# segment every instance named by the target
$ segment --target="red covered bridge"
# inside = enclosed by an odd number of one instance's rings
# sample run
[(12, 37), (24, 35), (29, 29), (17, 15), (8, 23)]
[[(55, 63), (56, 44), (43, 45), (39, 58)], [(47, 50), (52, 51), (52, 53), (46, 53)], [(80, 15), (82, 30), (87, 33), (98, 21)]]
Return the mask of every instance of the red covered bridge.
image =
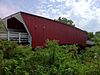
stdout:
[(22, 43), (27, 42), (33, 47), (31, 48), (35, 48), (37, 46), (44, 46), (47, 39), (52, 40), (59, 40), (59, 44), (77, 44), (82, 46), (86, 46), (87, 36), (87, 32), (84, 31), (75, 27), (68, 25), (66, 25), (62, 23), (57, 22), (53, 20), (38, 16), (23, 12), (20, 12), (16, 13), (5, 18), (3, 20), (5, 24), (5, 26), (8, 32), (7, 36), (8, 40), (11, 40), (16, 41), (17, 38), (17, 42)]

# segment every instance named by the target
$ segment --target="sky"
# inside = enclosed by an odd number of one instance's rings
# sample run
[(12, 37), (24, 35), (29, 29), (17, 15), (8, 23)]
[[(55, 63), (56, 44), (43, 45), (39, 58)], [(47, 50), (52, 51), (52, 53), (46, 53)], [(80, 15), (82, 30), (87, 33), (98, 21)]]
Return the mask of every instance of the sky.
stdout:
[(37, 15), (48, 18), (53, 19), (53, 20), (58, 18), (59, 17), (63, 17), (73, 20), (75, 24), (75, 26), (81, 29), (89, 32), (93, 32), (100, 31), (100, 0), (0, 0), (0, 18), (3, 18), (15, 13), (21, 11), (29, 13), (36, 15)]

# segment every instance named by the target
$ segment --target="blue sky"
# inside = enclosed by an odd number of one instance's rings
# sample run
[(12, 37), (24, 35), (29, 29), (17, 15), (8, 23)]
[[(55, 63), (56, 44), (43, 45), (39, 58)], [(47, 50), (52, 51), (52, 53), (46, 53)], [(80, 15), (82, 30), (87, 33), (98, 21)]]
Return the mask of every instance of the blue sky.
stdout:
[(6, 17), (11, 14), (21, 11), (27, 12), (33, 14), (41, 16), (52, 19), (56, 19), (61, 16), (61, 17), (65, 17), (69, 19), (73, 20), (76, 26), (77, 27), (81, 29), (85, 30), (89, 32), (93, 32), (100, 31), (100, 0), (0, 0), (0, 18), (2, 18)]

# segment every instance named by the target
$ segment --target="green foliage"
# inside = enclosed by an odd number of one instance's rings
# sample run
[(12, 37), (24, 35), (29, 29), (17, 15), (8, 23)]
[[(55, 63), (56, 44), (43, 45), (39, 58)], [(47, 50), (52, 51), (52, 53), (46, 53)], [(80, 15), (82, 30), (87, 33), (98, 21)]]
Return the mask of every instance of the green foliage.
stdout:
[(93, 40), (95, 43), (95, 45), (99, 45), (100, 47), (100, 34), (98, 33), (99, 34), (95, 34), (93, 38), (90, 39)]
[[(82, 50), (80, 54), (78, 54), (79, 47), (75, 45), (65, 45), (59, 46), (56, 41), (50, 41), (48, 42), (46, 47), (44, 48), (35, 48), (34, 52), (30, 47), (21, 45), (18, 46), (16, 43), (9, 41), (0, 41), (0, 75), (100, 75), (100, 46), (98, 45), (97, 45), (90, 47), (85, 48), (87, 49)], [(8, 51), (10, 52), (5, 52)]]
[(87, 39), (91, 41), (95, 43), (93, 44), (100, 46), (100, 32), (98, 32), (100, 31), (96, 32), (94, 35), (93, 32), (88, 32), (88, 38), (90, 39)]
[(93, 32), (88, 32), (88, 36), (89, 40), (93, 40), (91, 39), (95, 37), (94, 36)]
[(73, 21), (68, 19), (64, 17), (60, 17), (55, 21), (58, 21), (62, 23), (67, 24), (74, 26), (75, 26), (75, 25)]
[(18, 45), (14, 42), (4, 40), (0, 40), (0, 51), (1, 49), (4, 53), (4, 58), (8, 58), (12, 57), (14, 51), (17, 46)]
[(93, 46), (89, 48), (90, 47), (86, 48), (86, 49), (82, 57), (83, 58), (83, 62), (85, 66), (84, 65), (83, 69), (85, 72), (85, 74), (90, 75), (99, 75), (100, 73), (100, 46), (96, 45), (94, 46)]

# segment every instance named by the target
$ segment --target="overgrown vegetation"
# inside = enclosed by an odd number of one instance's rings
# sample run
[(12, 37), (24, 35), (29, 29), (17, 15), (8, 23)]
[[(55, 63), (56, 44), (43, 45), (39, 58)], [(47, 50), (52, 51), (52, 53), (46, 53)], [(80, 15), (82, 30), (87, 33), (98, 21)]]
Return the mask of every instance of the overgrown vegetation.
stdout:
[(98, 32), (97, 31), (94, 35), (93, 32), (89, 32), (88, 35), (89, 36), (89, 40), (96, 42), (95, 43), (95, 45), (100, 45), (100, 33)]
[(7, 41), (0, 41), (0, 75), (100, 75), (100, 46), (99, 44), (95, 44), (97, 45), (90, 47), (85, 48), (87, 49), (81, 50), (80, 54), (78, 54), (79, 47), (75, 45), (64, 45), (60, 46), (54, 41), (49, 41), (46, 47), (47, 48), (36, 48), (35, 51), (31, 51), (33, 50), (28, 46), (17, 45), (15, 42)]

